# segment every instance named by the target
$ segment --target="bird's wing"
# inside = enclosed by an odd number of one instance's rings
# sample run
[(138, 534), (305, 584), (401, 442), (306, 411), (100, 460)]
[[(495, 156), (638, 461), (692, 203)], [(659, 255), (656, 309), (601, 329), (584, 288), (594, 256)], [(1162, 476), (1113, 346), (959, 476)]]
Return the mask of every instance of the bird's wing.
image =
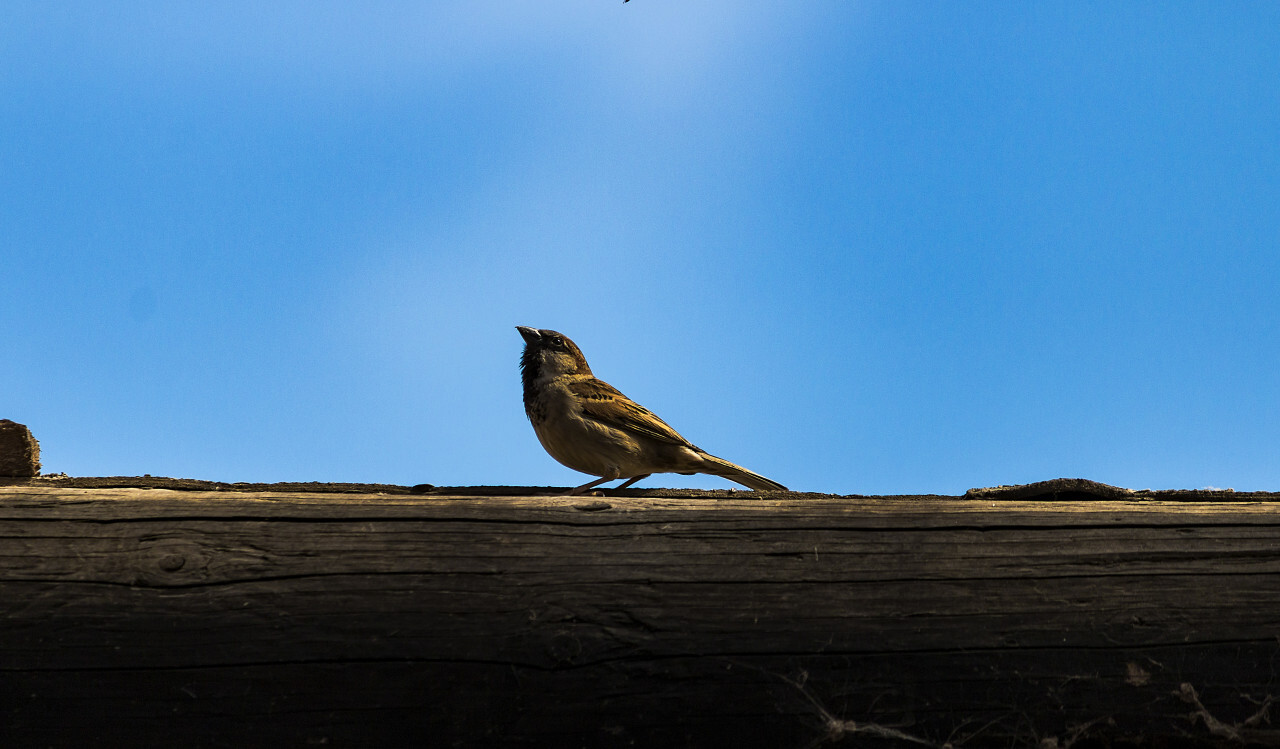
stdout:
[(596, 378), (590, 378), (570, 383), (569, 389), (580, 398), (585, 415), (609, 425), (638, 433), (668, 443), (698, 449), (653, 413), (631, 400), (611, 385)]

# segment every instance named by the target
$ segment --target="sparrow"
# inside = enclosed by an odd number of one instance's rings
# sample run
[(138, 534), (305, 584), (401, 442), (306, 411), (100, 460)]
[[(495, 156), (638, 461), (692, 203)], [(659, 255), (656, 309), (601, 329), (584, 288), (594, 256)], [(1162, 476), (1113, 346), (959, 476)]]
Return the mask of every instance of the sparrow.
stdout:
[(558, 331), (516, 326), (526, 344), (520, 361), (525, 411), (542, 446), (553, 459), (576, 471), (602, 477), (567, 491), (566, 495), (575, 495), (617, 478), (627, 479), (615, 488), (622, 489), (654, 473), (705, 474), (717, 475), (756, 490), (786, 490), (785, 486), (705, 451), (689, 442), (661, 419), (607, 383), (595, 377), (578, 345)]

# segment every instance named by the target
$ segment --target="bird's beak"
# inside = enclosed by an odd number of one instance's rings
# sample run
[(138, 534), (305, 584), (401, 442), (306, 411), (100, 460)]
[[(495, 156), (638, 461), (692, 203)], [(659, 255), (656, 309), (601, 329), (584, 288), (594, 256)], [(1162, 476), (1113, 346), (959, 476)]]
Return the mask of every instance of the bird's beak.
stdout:
[(516, 326), (516, 328), (527, 344), (531, 344), (540, 340), (541, 336), (539, 330), (530, 327), (522, 326)]

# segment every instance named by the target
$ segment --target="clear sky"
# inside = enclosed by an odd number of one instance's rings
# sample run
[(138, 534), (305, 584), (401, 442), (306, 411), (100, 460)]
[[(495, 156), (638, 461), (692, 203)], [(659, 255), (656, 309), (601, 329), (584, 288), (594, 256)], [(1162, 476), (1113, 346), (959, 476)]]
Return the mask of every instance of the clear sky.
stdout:
[[(571, 485), (587, 480), (544, 454), (522, 412), (516, 324), (557, 329), (578, 342), (597, 374), (654, 411), (697, 445), (799, 490), (845, 493), (958, 493), (973, 487), (1079, 476), (1132, 488), (1280, 488), (1280, 3), (1126, 2), (591, 1), (6, 3), (0, 34), (0, 181), (0, 416), (28, 424), (42, 444), (45, 471), (84, 475), (162, 475), (216, 480)], [(728, 487), (722, 478), (662, 475), (639, 486)]]

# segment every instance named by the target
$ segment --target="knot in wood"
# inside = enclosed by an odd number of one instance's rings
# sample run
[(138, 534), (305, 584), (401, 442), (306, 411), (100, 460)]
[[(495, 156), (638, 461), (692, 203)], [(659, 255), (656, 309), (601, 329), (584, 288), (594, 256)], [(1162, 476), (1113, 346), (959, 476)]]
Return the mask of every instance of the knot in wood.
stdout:
[(162, 557), (159, 561), (159, 566), (161, 570), (168, 572), (175, 572), (183, 568), (186, 564), (186, 560), (184, 556), (180, 554), (169, 554)]
[(583, 646), (580, 640), (570, 631), (562, 630), (553, 635), (545, 650), (555, 664), (559, 665), (571, 664), (582, 655)]

